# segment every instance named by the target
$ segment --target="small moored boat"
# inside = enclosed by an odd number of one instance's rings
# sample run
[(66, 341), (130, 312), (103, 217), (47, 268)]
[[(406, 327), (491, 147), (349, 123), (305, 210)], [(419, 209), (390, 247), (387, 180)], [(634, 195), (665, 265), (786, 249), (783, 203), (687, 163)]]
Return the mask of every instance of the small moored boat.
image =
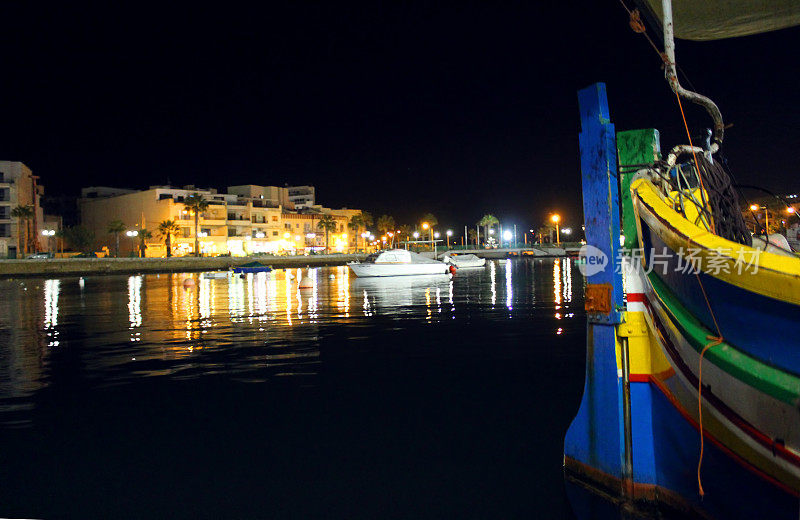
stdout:
[(486, 262), (485, 258), (480, 258), (473, 254), (465, 254), (463, 255), (445, 255), (442, 259), (444, 262), (454, 266), (459, 269), (468, 268), (477, 268), (484, 267)]
[(443, 262), (431, 259), (416, 253), (401, 249), (393, 249), (369, 255), (363, 262), (352, 262), (347, 264), (357, 277), (373, 277), (419, 275), (446, 274), (450, 272), (451, 267)]
[(254, 261), (234, 268), (233, 271), (236, 274), (256, 273), (263, 272), (268, 272), (272, 271), (272, 267), (259, 263), (261, 262)]

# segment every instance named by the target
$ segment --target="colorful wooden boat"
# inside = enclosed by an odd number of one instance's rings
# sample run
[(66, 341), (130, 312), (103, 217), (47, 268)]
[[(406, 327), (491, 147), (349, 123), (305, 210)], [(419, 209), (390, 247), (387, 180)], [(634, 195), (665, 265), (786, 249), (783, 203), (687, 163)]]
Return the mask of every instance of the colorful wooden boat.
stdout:
[[(798, 518), (800, 502), (800, 257), (766, 252), (723, 238), (675, 209), (673, 200), (642, 167), (659, 159), (658, 131), (651, 130), (615, 133), (609, 117), (603, 85), (595, 85), (580, 92), (582, 122), (581, 148), (587, 240), (594, 249), (586, 250), (587, 264), (608, 267), (597, 272), (587, 271), (587, 370), (583, 401), (565, 439), (565, 473), (567, 478), (614, 496), (633, 506), (666, 508), (681, 516), (707, 518)], [(622, 161), (639, 166), (640, 173), (619, 172), (616, 162), (617, 151)], [(622, 226), (619, 220), (618, 184), (622, 187)], [(623, 233), (626, 248), (616, 239)]]

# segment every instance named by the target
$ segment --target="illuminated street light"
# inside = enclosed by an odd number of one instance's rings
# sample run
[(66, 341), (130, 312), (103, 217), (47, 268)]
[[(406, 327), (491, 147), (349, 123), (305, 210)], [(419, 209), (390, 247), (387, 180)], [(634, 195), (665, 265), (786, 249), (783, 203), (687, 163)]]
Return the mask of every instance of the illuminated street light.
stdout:
[(795, 208), (790, 206), (790, 207), (787, 208), (787, 213), (792, 214), (794, 214), (796, 212)]
[(284, 233), (283, 237), (288, 240), (291, 236), (292, 235), (288, 232), (287, 232), (285, 233)]
[(434, 234), (434, 238), (436, 239), (440, 238), (440, 234), (439, 232), (435, 232)]
[(756, 211), (760, 208), (759, 207), (757, 204), (754, 204), (750, 205), (750, 210), (755, 211)]
[(559, 223), (561, 219), (560, 215), (556, 214), (553, 214), (550, 218), (551, 221), (555, 224), (556, 230), (556, 245), (560, 245)]
[(563, 228), (560, 232), (566, 235), (570, 235), (572, 232), (571, 228)]
[[(199, 238), (204, 238), (208, 236), (208, 233), (206, 232), (200, 232), (198, 235)], [(135, 231), (134, 233), (136, 233)]]
[(415, 232), (417, 231), (413, 232), (413, 236), (415, 239), (419, 238), (419, 232)]
[(489, 234), (492, 235), (494, 234), (495, 230), (492, 228), (489, 229)]
[(314, 239), (316, 236), (316, 234), (314, 233), (307, 233), (306, 236), (306, 238), (310, 239)]
[(429, 223), (425, 222), (422, 223), (422, 228), (425, 230), (429, 229)]
[(509, 242), (513, 237), (513, 235), (511, 231), (509, 230), (505, 230), (503, 234), (503, 239), (507, 242)]
[(129, 237), (134, 237), (138, 236), (138, 231), (134, 231), (136, 230), (132, 231), (127, 231), (126, 234)]
[(265, 237), (265, 234), (263, 232), (259, 232), (257, 233), (256, 233), (255, 237), (260, 239)]

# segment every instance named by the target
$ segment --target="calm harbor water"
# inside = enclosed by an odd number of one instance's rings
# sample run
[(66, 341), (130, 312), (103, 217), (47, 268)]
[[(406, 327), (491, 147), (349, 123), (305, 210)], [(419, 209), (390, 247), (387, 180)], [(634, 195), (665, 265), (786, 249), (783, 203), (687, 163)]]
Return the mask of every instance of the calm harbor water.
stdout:
[[(585, 322), (583, 311), (583, 279), (571, 260), (561, 259), (491, 261), (484, 269), (459, 271), (455, 276), (355, 279), (345, 267), (281, 270), (274, 273), (212, 279), (195, 274), (177, 274), (0, 280), (0, 516), (46, 517), (361, 518), (574, 518), (561, 476), (562, 437), (579, 404), (584, 378)], [(311, 289), (297, 288), (303, 277), (311, 278)]]

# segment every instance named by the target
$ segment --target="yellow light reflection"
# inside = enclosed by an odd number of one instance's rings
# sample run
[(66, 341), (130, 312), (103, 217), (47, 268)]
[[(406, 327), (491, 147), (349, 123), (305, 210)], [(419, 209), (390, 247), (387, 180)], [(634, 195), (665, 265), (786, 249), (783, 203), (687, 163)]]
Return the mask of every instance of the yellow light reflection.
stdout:
[[(553, 267), (554, 301), (556, 310), (561, 309), (562, 297), (561, 261), (562, 260), (558, 258), (554, 260)], [(556, 311), (555, 315), (556, 319), (561, 319), (561, 313)]]

